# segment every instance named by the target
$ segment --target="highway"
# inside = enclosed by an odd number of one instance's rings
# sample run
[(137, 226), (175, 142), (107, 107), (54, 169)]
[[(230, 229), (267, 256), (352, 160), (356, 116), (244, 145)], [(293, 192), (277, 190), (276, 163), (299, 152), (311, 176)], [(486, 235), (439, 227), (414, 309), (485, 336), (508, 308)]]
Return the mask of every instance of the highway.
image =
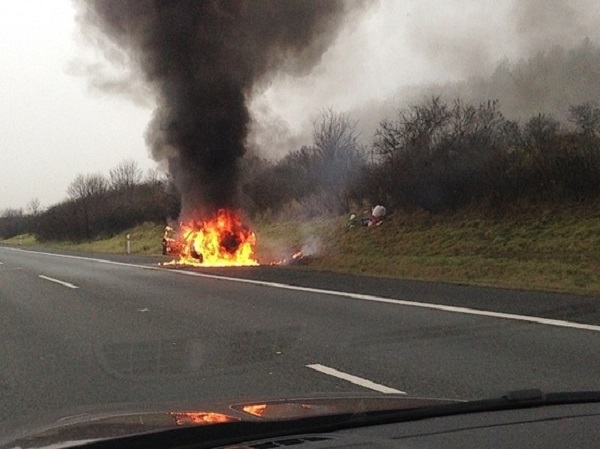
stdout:
[(514, 389), (539, 388), (549, 391), (600, 390), (600, 309), (597, 298), (356, 277), (276, 267), (260, 267), (233, 269), (164, 268), (157, 265), (158, 257), (56, 254), (0, 246), (0, 422), (20, 417), (96, 404), (123, 403), (195, 402), (217, 398), (269, 398), (331, 393), (399, 393), (414, 396), (470, 399), (497, 396)]

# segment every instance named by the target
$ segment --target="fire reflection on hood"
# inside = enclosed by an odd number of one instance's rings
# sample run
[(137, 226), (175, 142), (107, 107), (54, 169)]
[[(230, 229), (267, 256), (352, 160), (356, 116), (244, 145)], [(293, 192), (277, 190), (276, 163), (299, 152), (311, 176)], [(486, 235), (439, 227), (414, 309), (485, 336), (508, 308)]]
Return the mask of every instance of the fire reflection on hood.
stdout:
[(170, 415), (174, 418), (175, 422), (178, 426), (195, 425), (206, 425), (239, 421), (239, 419), (224, 414), (212, 412), (171, 412)]

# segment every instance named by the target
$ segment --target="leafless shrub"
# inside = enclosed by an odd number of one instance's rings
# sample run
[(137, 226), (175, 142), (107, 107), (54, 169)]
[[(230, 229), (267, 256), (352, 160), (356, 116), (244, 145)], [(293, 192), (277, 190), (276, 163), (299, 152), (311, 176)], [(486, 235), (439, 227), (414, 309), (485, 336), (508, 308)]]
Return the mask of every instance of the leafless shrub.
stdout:
[[(313, 144), (290, 153), (281, 160), (275, 163), (264, 164), (244, 186), (244, 190), (256, 211), (264, 211), (268, 209), (274, 212), (281, 211), (284, 207), (293, 205), (294, 215), (300, 207), (308, 215), (314, 214), (317, 209), (319, 214), (335, 214), (347, 211), (351, 200), (351, 188), (354, 182), (358, 182), (365, 163), (364, 150), (358, 143), (357, 124), (346, 114), (327, 109), (314, 123)], [(315, 207), (315, 198), (319, 198), (319, 206)]]
[(99, 196), (106, 192), (108, 185), (106, 178), (100, 174), (93, 174), (83, 175), (79, 174), (68, 186), (67, 191), (69, 197), (74, 200), (84, 200)]
[(421, 104), (399, 111), (396, 118), (383, 120), (375, 135), (374, 146), (382, 158), (380, 164), (374, 164), (366, 173), (362, 198), (383, 198), (391, 204), (403, 206), (415, 205), (431, 210), (455, 209), (473, 203), (484, 203), (497, 208), (523, 198), (531, 201), (552, 201), (597, 199), (600, 192), (600, 137), (595, 129), (600, 121), (600, 111), (591, 103), (571, 107), (569, 119), (578, 126), (578, 133), (571, 133), (562, 128), (559, 121), (549, 116), (539, 114), (529, 119), (522, 128), (514, 121), (507, 120), (500, 112), (496, 101), (488, 101), (475, 105), (456, 100), (451, 107), (435, 97)]
[(109, 183), (111, 188), (117, 191), (130, 191), (142, 181), (143, 173), (135, 160), (125, 160), (109, 171)]
[(571, 122), (577, 125), (580, 131), (585, 134), (596, 134), (600, 133), (600, 108), (596, 102), (592, 101), (588, 101), (580, 104), (571, 106), (568, 113), (567, 118)]

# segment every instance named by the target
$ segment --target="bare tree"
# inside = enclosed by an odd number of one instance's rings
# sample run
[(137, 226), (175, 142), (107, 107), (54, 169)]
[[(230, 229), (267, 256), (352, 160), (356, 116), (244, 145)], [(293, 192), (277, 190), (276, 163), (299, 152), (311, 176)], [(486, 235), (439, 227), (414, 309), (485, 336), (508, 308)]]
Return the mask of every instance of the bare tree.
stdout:
[[(398, 153), (408, 155), (430, 153), (441, 141), (447, 137), (446, 126), (452, 116), (452, 110), (437, 96), (421, 104), (413, 105), (406, 109), (399, 111), (396, 120), (385, 119), (381, 123), (375, 134), (374, 148), (384, 157), (391, 157)], [(471, 118), (469, 114), (474, 114), (474, 111), (470, 111), (461, 118), (468, 122)], [(466, 126), (466, 123), (456, 123), (457, 127)], [(459, 103), (456, 107), (461, 110)]]
[(108, 182), (104, 176), (100, 174), (93, 174), (83, 175), (79, 174), (75, 179), (67, 188), (68, 195), (80, 209), (83, 215), (83, 225), (86, 238), (91, 238), (91, 218), (92, 212), (95, 206), (99, 205), (99, 201), (106, 192), (108, 188)]
[(146, 172), (143, 182), (150, 185), (166, 187), (170, 180), (168, 174), (156, 168), (149, 168)]
[(38, 216), (41, 212), (41, 204), (39, 199), (37, 198), (32, 198), (28, 203), (26, 207), (26, 210), (29, 215), (34, 216)]
[(7, 208), (0, 212), (0, 238), (8, 238), (13, 237), (26, 231), (25, 217), (21, 208)]
[(544, 114), (539, 114), (531, 118), (526, 122), (523, 129), (525, 142), (531, 147), (540, 150), (545, 150), (554, 143), (556, 142), (556, 138), (561, 130), (560, 122), (552, 117)]
[(596, 102), (586, 102), (569, 107), (569, 112), (567, 119), (571, 122), (577, 125), (580, 130), (585, 134), (589, 134), (600, 133), (600, 108)]
[(318, 155), (325, 159), (330, 159), (343, 158), (355, 153), (359, 150), (357, 127), (357, 122), (351, 120), (348, 114), (337, 112), (332, 109), (327, 109), (322, 114), (320, 118), (313, 123), (314, 128), (313, 133), (314, 146)]
[(280, 211), (285, 206), (307, 215), (345, 212), (349, 209), (351, 200), (350, 194), (351, 190), (365, 166), (365, 151), (358, 141), (357, 122), (353, 121), (348, 114), (337, 112), (332, 109), (326, 109), (314, 123), (312, 145), (304, 146), (288, 154), (277, 162), (256, 159), (251, 162), (246, 160), (244, 191), (247, 195), (246, 199), (255, 211), (267, 212)]
[(95, 174), (81, 175), (81, 174), (76, 177), (67, 188), (67, 192), (70, 198), (74, 200), (86, 199), (98, 196), (106, 192), (108, 185), (106, 178), (102, 175), (97, 173)]
[(7, 208), (0, 212), (0, 217), (5, 218), (19, 218), (23, 217), (23, 210), (20, 208)]
[(111, 188), (117, 191), (122, 191), (126, 190), (131, 191), (134, 187), (140, 183), (143, 177), (143, 173), (135, 160), (125, 160), (109, 172), (109, 182)]
[(326, 207), (332, 212), (348, 211), (349, 205), (349, 185), (358, 178), (358, 174), (365, 164), (365, 151), (358, 141), (357, 122), (352, 120), (348, 114), (337, 112), (332, 109), (326, 109), (314, 124), (313, 136), (314, 160), (317, 181), (323, 188), (325, 193)]

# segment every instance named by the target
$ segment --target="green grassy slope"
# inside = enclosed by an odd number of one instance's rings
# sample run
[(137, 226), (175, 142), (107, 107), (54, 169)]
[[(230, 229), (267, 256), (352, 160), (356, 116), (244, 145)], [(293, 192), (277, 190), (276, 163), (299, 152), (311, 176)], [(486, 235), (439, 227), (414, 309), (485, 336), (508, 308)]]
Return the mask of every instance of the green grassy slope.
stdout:
[(126, 253), (126, 235), (129, 234), (131, 241), (131, 252), (135, 254), (143, 254), (152, 255), (161, 254), (161, 240), (164, 230), (164, 225), (153, 223), (145, 223), (115, 235), (109, 238), (83, 242), (37, 242), (34, 236), (28, 235), (18, 236), (13, 238), (0, 241), (0, 243), (15, 245), (32, 246), (43, 246), (48, 248), (67, 249), (71, 249), (83, 251), (113, 253)]
[(344, 272), (427, 280), (434, 280), (506, 287), (600, 294), (600, 210), (588, 205), (566, 208), (536, 208), (528, 211), (489, 218), (478, 212), (435, 215), (425, 213), (395, 214), (379, 228), (356, 227), (348, 230), (344, 218), (323, 222), (307, 223), (298, 226), (288, 223), (275, 226), (263, 223), (258, 226), (258, 235), (269, 241), (292, 241), (295, 250), (312, 236), (319, 236), (323, 251), (310, 260), (309, 267)]
[[(477, 211), (435, 215), (423, 212), (395, 213), (382, 226), (374, 228), (358, 227), (348, 229), (346, 217), (324, 219), (259, 221), (252, 224), (257, 234), (257, 257), (263, 264), (282, 259), (301, 249), (314, 254), (302, 264), (302, 268), (414, 279), (430, 280), (529, 289), (569, 292), (600, 295), (600, 208), (594, 205), (567, 207), (547, 206), (493, 216)], [(62, 243), (44, 242), (43, 246), (87, 251), (125, 253), (125, 234), (131, 234), (132, 252), (138, 254), (160, 254), (163, 225), (146, 223), (108, 239), (82, 243)], [(0, 243), (31, 245), (37, 243), (30, 235), (1, 242)]]

